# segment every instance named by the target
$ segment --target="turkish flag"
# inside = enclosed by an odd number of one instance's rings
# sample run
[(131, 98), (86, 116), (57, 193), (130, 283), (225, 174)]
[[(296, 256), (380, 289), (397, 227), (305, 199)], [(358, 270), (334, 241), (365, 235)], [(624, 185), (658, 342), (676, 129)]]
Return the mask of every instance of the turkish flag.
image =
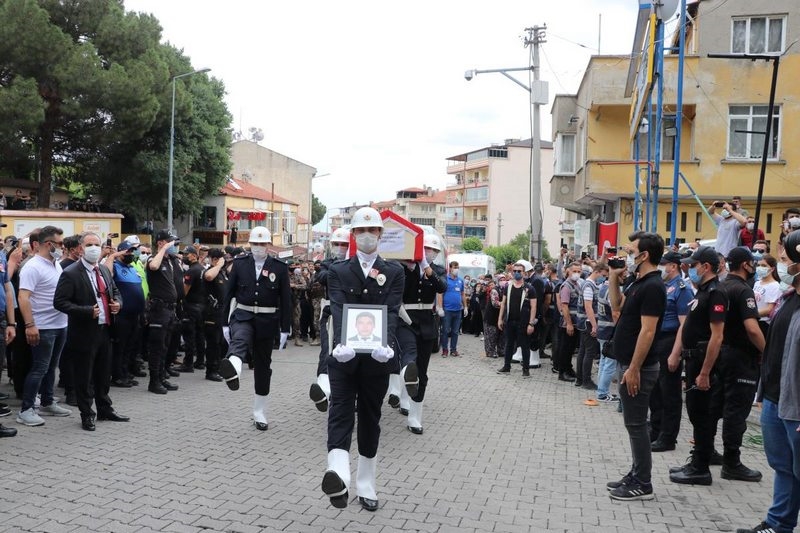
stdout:
[(617, 246), (618, 222), (608, 223), (600, 222), (598, 226), (598, 243), (597, 241), (598, 248), (604, 252), (608, 248)]

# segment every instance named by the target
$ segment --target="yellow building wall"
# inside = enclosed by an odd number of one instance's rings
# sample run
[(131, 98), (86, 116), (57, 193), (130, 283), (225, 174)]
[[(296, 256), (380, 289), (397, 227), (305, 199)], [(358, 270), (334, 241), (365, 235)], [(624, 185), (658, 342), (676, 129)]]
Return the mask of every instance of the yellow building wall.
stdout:
[[(52, 225), (61, 228), (64, 232), (64, 236), (69, 236), (92, 230), (104, 240), (108, 238), (108, 234), (113, 233), (120, 234), (122, 215), (117, 213), (96, 213), (60, 210), (0, 210), (0, 221), (8, 226), (2, 229), (2, 238), (12, 235), (22, 238), (30, 233), (33, 229), (48, 225)], [(111, 238), (114, 245), (118, 244), (123, 237), (117, 237)]]

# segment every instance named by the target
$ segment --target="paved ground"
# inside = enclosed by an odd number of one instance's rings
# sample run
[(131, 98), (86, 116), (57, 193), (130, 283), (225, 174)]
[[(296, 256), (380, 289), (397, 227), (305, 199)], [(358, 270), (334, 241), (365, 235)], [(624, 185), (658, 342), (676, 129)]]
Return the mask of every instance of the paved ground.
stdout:
[(681, 464), (689, 452), (689, 424), (685, 422), (677, 451), (654, 455), (655, 501), (624, 503), (610, 501), (604, 485), (628, 471), (629, 449), (621, 417), (612, 406), (584, 407), (588, 392), (557, 382), (547, 363), (526, 381), (516, 366), (510, 376), (496, 375), (497, 361), (484, 358), (478, 340), (468, 336), (462, 344), (464, 356), (457, 359), (434, 356), (425, 416), (425, 435), (416, 437), (406, 430), (403, 416), (385, 406), (378, 476), (380, 511), (368, 514), (354, 501), (346, 510), (334, 510), (319, 489), (325, 465), (326, 418), (313, 407), (306, 393), (315, 373), (316, 357), (314, 349), (291, 347), (275, 357), (270, 427), (266, 433), (256, 431), (250, 423), (252, 376), (245, 372), (242, 389), (232, 393), (222, 384), (206, 382), (200, 372), (176, 379), (182, 389), (160, 397), (143, 389), (111, 389), (117, 410), (133, 418), (130, 424), (99, 422), (96, 433), (81, 431), (78, 417), (48, 418), (45, 427), (25, 428), (9, 417), (1, 422), (19, 429), (18, 437), (0, 440), (0, 531), (177, 531), (255, 532), (260, 531), (488, 531), (635, 532), (730, 531), (759, 522), (771, 500), (772, 474), (760, 449), (744, 450), (743, 462), (764, 472), (766, 478), (758, 485), (719, 479), (719, 467), (712, 467), (715, 483), (710, 487), (677, 486), (668, 482), (667, 466)]

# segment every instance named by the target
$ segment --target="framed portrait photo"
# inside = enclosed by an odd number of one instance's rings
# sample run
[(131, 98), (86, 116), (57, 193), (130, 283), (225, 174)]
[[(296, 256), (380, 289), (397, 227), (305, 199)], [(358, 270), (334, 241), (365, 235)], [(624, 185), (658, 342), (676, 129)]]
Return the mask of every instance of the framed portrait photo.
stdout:
[(387, 345), (387, 306), (383, 305), (349, 304), (343, 304), (341, 343), (357, 352), (370, 352), (375, 349)]

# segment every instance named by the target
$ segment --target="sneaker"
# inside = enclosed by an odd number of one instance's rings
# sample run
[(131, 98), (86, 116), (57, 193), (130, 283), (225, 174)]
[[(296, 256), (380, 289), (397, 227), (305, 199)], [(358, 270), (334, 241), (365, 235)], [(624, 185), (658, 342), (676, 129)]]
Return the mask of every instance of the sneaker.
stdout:
[(762, 522), (756, 526), (752, 528), (738, 528), (735, 533), (779, 533), (771, 526), (769, 526), (766, 522)]
[(52, 404), (45, 406), (44, 405), (39, 408), (39, 412), (46, 415), (62, 417), (68, 416), (72, 414), (72, 410), (64, 408), (58, 405), (58, 403), (54, 401)]
[(0, 404), (0, 417), (4, 417), (10, 415), (12, 411), (11, 410), (8, 406), (4, 404)]
[(619, 487), (610, 491), (609, 496), (613, 499), (623, 501), (646, 500), (652, 500), (654, 497), (653, 491), (651, 483), (645, 483), (638, 480), (632, 476), (628, 482)]
[(618, 481), (613, 481), (606, 483), (606, 487), (609, 492), (620, 487), (632, 481), (634, 478), (632, 473), (628, 472), (625, 476)]
[(527, 378), (531, 376), (530, 375), (529, 369), (523, 369), (522, 372), (522, 376), (523, 378)]
[(504, 366), (497, 370), (497, 373), (500, 374), (510, 374), (510, 367), (508, 367)]
[(36, 414), (35, 409), (32, 407), (24, 411), (20, 411), (16, 419), (17, 422), (30, 427), (41, 426), (45, 424), (45, 421), (41, 417)]
[(450, 356), (452, 357), (456, 357), (460, 356), (459, 352), (455, 350), (454, 350), (450, 352)]
[(619, 398), (617, 395), (611, 394), (605, 394), (607, 395), (602, 395), (598, 396), (597, 400), (602, 403), (610, 403), (619, 402)]
[(446, 350), (442, 350), (441, 355), (443, 357), (448, 357), (448, 351)]

